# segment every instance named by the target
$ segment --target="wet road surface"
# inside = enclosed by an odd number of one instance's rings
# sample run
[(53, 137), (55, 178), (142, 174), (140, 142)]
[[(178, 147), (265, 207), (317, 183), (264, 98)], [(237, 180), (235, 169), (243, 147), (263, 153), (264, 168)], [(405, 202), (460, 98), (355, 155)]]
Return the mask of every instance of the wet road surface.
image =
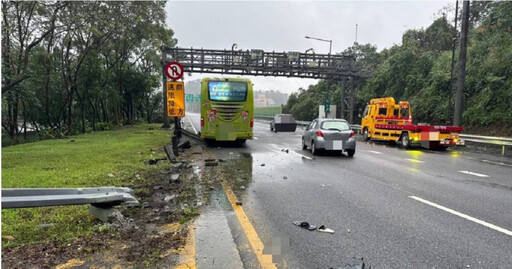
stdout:
[[(265, 246), (270, 245), (274, 237), (290, 237), (290, 250), (276, 266), (288, 268), (320, 268), (341, 267), (353, 257), (362, 257), (374, 268), (512, 268), (512, 163), (511, 159), (454, 150), (439, 152), (419, 149), (407, 150), (386, 143), (358, 141), (354, 158), (335, 154), (311, 155), (310, 151), (301, 150), (301, 128), (294, 133), (271, 133), (267, 122), (257, 121), (255, 125), (255, 138), (242, 147), (232, 146), (206, 149), (217, 158), (236, 159), (250, 174), (250, 180), (242, 181), (243, 188), (237, 182), (237, 174), (225, 179), (230, 184), (258, 235)], [(317, 226), (324, 225), (336, 232), (331, 234), (305, 230), (291, 223), (298, 220), (308, 222)], [(199, 115), (189, 114), (187, 121), (199, 130)], [(245, 268), (256, 268), (253, 258), (247, 263), (241, 258)], [(240, 230), (235, 223), (231, 226), (232, 235), (240, 236)]]

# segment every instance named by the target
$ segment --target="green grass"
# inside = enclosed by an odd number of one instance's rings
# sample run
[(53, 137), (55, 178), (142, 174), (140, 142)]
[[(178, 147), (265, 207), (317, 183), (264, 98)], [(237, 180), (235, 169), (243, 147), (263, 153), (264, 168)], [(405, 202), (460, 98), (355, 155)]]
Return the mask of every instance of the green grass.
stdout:
[[(158, 165), (150, 166), (144, 165), (145, 160), (164, 157), (163, 145), (170, 142), (171, 132), (159, 130), (160, 125), (155, 124), (151, 125), (145, 124), (119, 128), (114, 130), (80, 135), (61, 140), (50, 140), (13, 146), (2, 149), (2, 188), (30, 188), (116, 186), (130, 186), (142, 179), (136, 179), (134, 174), (139, 173), (143, 179), (144, 172), (153, 169), (161, 169), (169, 164), (162, 162)], [(4, 247), (41, 242), (50, 240), (65, 241), (72, 238), (90, 235), (100, 228), (94, 227), (98, 222), (89, 214), (87, 206), (69, 206), (67, 207), (56, 207), (21, 209), (8, 209), (2, 210), (2, 235), (11, 235), (17, 240), (13, 242), (1, 239)], [(38, 228), (39, 224), (51, 223), (50, 228)]]

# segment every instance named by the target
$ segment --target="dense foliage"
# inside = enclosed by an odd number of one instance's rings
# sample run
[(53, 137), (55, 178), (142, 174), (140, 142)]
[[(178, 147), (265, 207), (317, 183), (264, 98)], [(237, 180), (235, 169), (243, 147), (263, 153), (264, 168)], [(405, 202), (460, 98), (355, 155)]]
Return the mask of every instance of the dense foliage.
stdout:
[[(409, 30), (403, 34), (402, 44), (377, 52), (377, 48), (369, 44), (355, 44), (343, 53), (355, 53), (363, 72), (371, 74), (371, 78), (362, 81), (356, 89), (356, 111), (360, 111), (371, 98), (391, 96), (400, 100), (407, 100), (412, 103), (415, 122), (424, 122), (432, 124), (451, 124), (453, 117), (454, 94), (450, 90), (451, 50), (454, 28), (445, 16), (440, 16), (427, 29)], [(470, 28), (468, 46), (466, 85), (464, 100), (463, 124), (467, 131), (493, 134), (512, 135), (512, 2), (505, 1), (487, 2), (476, 2), (471, 3)], [(325, 99), (327, 83), (323, 81), (306, 89), (300, 89), (291, 95), (285, 108), (285, 112), (291, 112), (297, 119), (310, 120), (318, 115), (318, 106)], [(340, 105), (340, 85), (330, 89), (332, 104)], [(456, 65), (454, 71), (456, 75)]]
[(116, 125), (138, 121), (154, 122), (161, 113), (162, 96), (158, 92), (161, 77), (160, 50), (162, 46), (174, 46), (173, 31), (165, 26), (165, 1), (141, 2), (89, 1), (64, 2), (60, 1), (9, 1), (2, 4), (2, 133), (13, 139), (28, 129), (34, 129), (51, 137), (61, 134), (69, 134), (107, 128), (111, 125)]

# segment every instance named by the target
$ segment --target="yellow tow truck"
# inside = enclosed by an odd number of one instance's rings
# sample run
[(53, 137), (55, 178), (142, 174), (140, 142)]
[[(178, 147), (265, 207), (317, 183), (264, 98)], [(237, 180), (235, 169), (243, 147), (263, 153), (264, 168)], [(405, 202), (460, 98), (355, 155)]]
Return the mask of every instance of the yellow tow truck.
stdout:
[(428, 125), (422, 124), (414, 125), (412, 119), (412, 114), (409, 102), (403, 101), (396, 103), (393, 97), (371, 99), (364, 111), (361, 126), (361, 131), (365, 140), (375, 139), (400, 142), (401, 145), (408, 148), (414, 145), (419, 145), (424, 148), (431, 149), (439, 149), (443, 150), (452, 146), (464, 145), (464, 141), (458, 137), (464, 128), (456, 126), (446, 126)]

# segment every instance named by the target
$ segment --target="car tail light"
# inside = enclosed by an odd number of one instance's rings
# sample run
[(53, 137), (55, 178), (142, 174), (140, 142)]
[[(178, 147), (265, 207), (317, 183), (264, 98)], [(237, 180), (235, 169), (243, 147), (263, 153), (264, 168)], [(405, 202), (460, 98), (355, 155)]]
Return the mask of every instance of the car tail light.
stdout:
[(254, 124), (254, 118), (251, 118), (250, 123), (250, 127), (253, 128)]
[(320, 137), (324, 137), (324, 136), (321, 130), (317, 130), (316, 133), (317, 136)]
[(203, 126), (204, 128), (204, 118), (201, 118), (200, 123), (202, 128)]
[(355, 132), (352, 130), (350, 134), (350, 137), (348, 138), (351, 138), (355, 136)]

